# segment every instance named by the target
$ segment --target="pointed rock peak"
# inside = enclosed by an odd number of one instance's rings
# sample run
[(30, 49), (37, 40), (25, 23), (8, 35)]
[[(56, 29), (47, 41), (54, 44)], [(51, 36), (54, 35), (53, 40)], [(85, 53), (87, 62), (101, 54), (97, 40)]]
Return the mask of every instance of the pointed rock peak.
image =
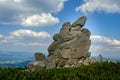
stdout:
[(83, 16), (79, 18), (72, 24), (72, 27), (74, 27), (78, 26), (83, 27), (86, 22), (87, 17), (85, 16)]
[(71, 23), (70, 22), (66, 22), (61, 26), (71, 26)]

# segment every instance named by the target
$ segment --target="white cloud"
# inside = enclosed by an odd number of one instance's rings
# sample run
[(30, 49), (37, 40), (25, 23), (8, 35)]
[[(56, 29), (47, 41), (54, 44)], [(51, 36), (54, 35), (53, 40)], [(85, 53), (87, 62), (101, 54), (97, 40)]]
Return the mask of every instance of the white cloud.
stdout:
[(33, 46), (44, 47), (48, 47), (49, 45), (50, 44), (42, 43), (16, 43), (13, 45), (20, 46), (26, 46), (31, 47), (29, 46), (35, 47)]
[(27, 26), (39, 26), (52, 25), (58, 23), (59, 23), (59, 19), (54, 17), (49, 13), (47, 14), (44, 13), (40, 15), (35, 15), (27, 17), (24, 21), (23, 19), (22, 25)]
[(1, 34), (0, 35), (0, 44), (5, 43), (9, 42), (7, 41), (9, 40), (5, 39), (5, 36)]
[(6, 39), (2, 39), (4, 40), (0, 40), (0, 43), (5, 43), (10, 42)]
[(76, 11), (80, 11), (84, 13), (91, 12), (92, 13), (98, 11), (103, 11), (109, 13), (120, 13), (120, 1), (118, 0), (83, 0), (84, 2), (85, 3), (81, 5), (77, 7), (76, 6)]
[(14, 2), (18, 3), (22, 2), (22, 0), (14, 0)]
[(91, 36), (91, 39), (92, 43), (90, 51), (91, 51), (93, 56), (99, 56), (97, 55), (102, 54), (103, 56), (107, 56), (107, 57), (111, 56), (118, 57), (120, 52), (120, 40), (108, 38), (108, 37), (96, 35), (97, 36)]
[(21, 29), (11, 32), (10, 33), (8, 36), (4, 35), (1, 34), (0, 37), (1, 37), (0, 40), (0, 50), (9, 51), (17, 51), (34, 52), (38, 51), (47, 52), (47, 49), (49, 45), (52, 40), (51, 35), (49, 33), (45, 32), (37, 32), (32, 30), (26, 29)]
[(112, 39), (108, 38), (104, 36), (91, 36), (91, 40), (94, 42), (100, 42), (107, 43), (113, 45), (117, 45), (115, 46), (120, 45), (120, 40)]
[(4, 37), (4, 36), (0, 34), (0, 39)]
[(113, 39), (112, 44), (116, 45), (120, 45), (120, 40), (114, 40)]
[[(38, 16), (39, 18), (34, 20), (38, 20), (41, 18), (39, 17), (43, 14), (48, 14), (48, 13), (52, 16), (52, 20), (53, 18), (58, 19), (56, 18), (50, 14), (55, 13), (56, 13), (62, 10), (64, 6), (64, 3), (68, 0), (48, 0), (50, 1), (46, 0), (0, 0), (0, 24), (17, 24), (21, 25), (19, 24), (23, 23), (24, 18), (26, 20), (35, 17), (33, 16)], [(36, 25), (38, 23), (37, 21)], [(33, 19), (32, 21), (34, 21)]]
[(120, 49), (120, 46), (116, 46), (115, 48)]
[(61, 11), (62, 10), (64, 6), (64, 2), (68, 0), (63, 0), (59, 3), (58, 7), (58, 11)]
[(17, 37), (20, 38), (50, 38), (51, 37), (50, 34), (49, 34), (46, 32), (36, 32), (31, 30), (27, 30), (22, 29), (12, 32), (11, 33), (10, 39), (11, 38)]

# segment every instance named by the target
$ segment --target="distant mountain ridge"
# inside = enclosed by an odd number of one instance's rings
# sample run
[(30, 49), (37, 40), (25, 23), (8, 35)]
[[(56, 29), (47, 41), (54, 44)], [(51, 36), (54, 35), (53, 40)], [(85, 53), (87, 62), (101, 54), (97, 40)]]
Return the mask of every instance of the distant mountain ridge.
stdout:
[(0, 68), (8, 68), (6, 67), (15, 68), (22, 67), (26, 67), (29, 62), (32, 62), (30, 61), (23, 61), (25, 62), (11, 64), (0, 64)]
[[(0, 68), (13, 67), (11, 68), (23, 67), (27, 66), (28, 63), (34, 60), (34, 53), (22, 52), (10, 52), (0, 51)], [(114, 58), (108, 57), (104, 57), (103, 55), (103, 60), (113, 60), (119, 62), (120, 62), (120, 58), (116, 58), (112, 57)], [(90, 56), (97, 59), (99, 57), (94, 56)]]
[(12, 52), (0, 51), (0, 66), (1, 68), (8, 67), (16, 68), (17, 67), (23, 67), (27, 65), (27, 63), (33, 60), (34, 60), (34, 53), (22, 52)]

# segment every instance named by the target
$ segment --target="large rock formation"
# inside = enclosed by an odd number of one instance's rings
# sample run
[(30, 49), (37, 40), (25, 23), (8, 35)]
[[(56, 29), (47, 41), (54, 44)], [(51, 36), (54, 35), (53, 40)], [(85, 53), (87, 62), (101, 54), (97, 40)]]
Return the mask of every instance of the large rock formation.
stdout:
[(86, 18), (85, 16), (84, 16), (80, 18), (71, 25), (75, 25), (73, 26), (71, 26), (70, 22), (68, 22), (64, 23), (59, 33), (55, 34), (53, 37), (54, 42), (52, 42), (52, 43), (48, 48), (49, 55), (48, 59), (51, 56), (58, 57), (56, 58), (71, 59), (79, 59), (84, 57), (85, 58), (90, 56), (89, 48), (91, 43), (90, 36), (90, 31), (87, 29), (81, 27), (85, 24)]
[(72, 66), (74, 65), (74, 66), (78, 65), (79, 61), (81, 61), (82, 60), (87, 61), (83, 59), (86, 59), (90, 57), (89, 47), (90, 48), (91, 43), (90, 36), (91, 34), (89, 30), (84, 28), (81, 28), (85, 25), (86, 19), (86, 17), (84, 16), (82, 17), (81, 17), (77, 20), (71, 25), (70, 22), (66, 22), (63, 24), (61, 29), (59, 33), (58, 33), (53, 36), (53, 40), (54, 40), (48, 48), (49, 55), (48, 56), (47, 60), (52, 63), (55, 63), (53, 64), (57, 66), (56, 67)]
[[(39, 66), (41, 70), (42, 69), (45, 68), (47, 69), (57, 67), (57, 68), (62, 67), (67, 67), (76, 66), (80, 66), (78, 65), (82, 62), (85, 62), (86, 64), (90, 63), (89, 56), (90, 58), (90, 54), (89, 50), (91, 43), (90, 36), (91, 34), (89, 30), (82, 27), (84, 26), (86, 21), (86, 17), (84, 16), (82, 17), (81, 17), (71, 25), (70, 22), (67, 22), (63, 24), (61, 29), (60, 32), (54, 35), (53, 38), (54, 41), (52, 42), (48, 48), (48, 52), (49, 54), (47, 58), (45, 59), (44, 55), (40, 54), (35, 54), (36, 58), (36, 65), (35, 62), (31, 62), (28, 66), (28, 67), (31, 71), (32, 69), (30, 69), (32, 65), (33, 68), (33, 70), (38, 68)], [(43, 63), (41, 65), (37, 64), (39, 63)], [(37, 68), (34, 66), (37, 65)]]

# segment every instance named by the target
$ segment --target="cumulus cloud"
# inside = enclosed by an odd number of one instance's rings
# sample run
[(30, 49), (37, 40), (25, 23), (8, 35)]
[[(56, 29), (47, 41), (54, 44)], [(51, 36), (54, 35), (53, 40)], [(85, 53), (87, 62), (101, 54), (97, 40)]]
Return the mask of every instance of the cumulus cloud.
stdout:
[(16, 43), (13, 45), (20, 46), (28, 46), (31, 47), (29, 46), (35, 47), (33, 46), (44, 47), (48, 47), (49, 45), (50, 44), (42, 43)]
[(28, 30), (21, 29), (20, 30), (14, 31), (9, 34), (11, 34), (10, 38), (16, 38), (14, 37), (23, 38), (50, 38), (51, 37), (50, 34), (49, 34), (46, 32), (37, 32), (30, 30), (26, 29)]
[(91, 40), (94, 42), (101, 42), (106, 43), (117, 46), (120, 45), (120, 40), (112, 39), (109, 38), (104, 36), (91, 36)]
[(118, 0), (82, 0), (85, 2), (83, 4), (77, 7), (76, 6), (76, 11), (80, 11), (84, 13), (91, 12), (92, 13), (97, 11), (100, 12), (98, 11), (103, 11), (109, 13), (120, 13), (120, 1)]
[(5, 39), (5, 36), (1, 34), (0, 35), (0, 44), (5, 43), (9, 42), (7, 41), (9, 40)]
[(44, 26), (48, 24), (51, 25), (58, 23), (59, 23), (59, 19), (54, 17), (49, 13), (48, 14), (42, 13), (44, 14), (38, 15), (39, 14), (27, 17), (24, 21), (23, 19), (22, 25), (27, 26)]
[(20, 30), (13, 31), (8, 34), (10, 35), (5, 36), (7, 35), (2, 35), (1, 33), (0, 38), (1, 36), (0, 41), (0, 50), (11, 51), (17, 51), (34, 52), (39, 51), (46, 52), (49, 45), (52, 40), (51, 35), (49, 33), (45, 32), (37, 32), (32, 30), (26, 29), (18, 29)]
[(116, 46), (115, 48), (120, 49), (120, 46)]
[(9, 41), (6, 39), (2, 39), (4, 40), (0, 40), (0, 43), (7, 43)]
[[(25, 42), (25, 45), (27, 43), (30, 47), (30, 45), (33, 46), (31, 45), (35, 46), (39, 46), (43, 44), (41, 43), (45, 43), (48, 44), (49, 40), (50, 38), (51, 40), (51, 35), (49, 33), (45, 32), (37, 32), (27, 29), (21, 29), (11, 32), (10, 33), (8, 36), (5, 36), (0, 34), (0, 44), (5, 43), (11, 43), (21, 45)], [(18, 44), (19, 43), (21, 44)]]
[[(52, 16), (52, 21), (54, 18), (56, 19), (58, 18), (55, 18), (55, 17), (51, 15), (52, 13), (56, 13), (62, 10), (64, 6), (64, 3), (68, 0), (48, 0), (50, 1), (46, 0), (0, 0), (0, 24), (19, 24), (23, 25), (20, 23), (23, 23), (23, 20), (28, 21), (31, 19), (29, 18), (33, 18), (35, 17), (33, 16), (38, 16), (38, 19), (35, 18), (35, 20), (39, 20), (40, 20), (40, 16), (43, 14), (45, 14), (49, 13), (48, 17), (50, 15)], [(37, 22), (37, 26), (38, 24), (39, 23), (41, 22)], [(31, 20), (31, 21), (35, 21), (33, 20)], [(55, 22), (56, 24), (56, 21)]]
[(4, 36), (0, 34), (0, 39), (4, 37)]
[(97, 55), (102, 54), (104, 56), (108, 56), (106, 57), (112, 56), (117, 57), (119, 55), (120, 51), (120, 40), (114, 39), (109, 38), (104, 36), (94, 35), (96, 36), (91, 36), (92, 46), (91, 44), (91, 49), (90, 49), (92, 53), (92, 56), (99, 56)]

